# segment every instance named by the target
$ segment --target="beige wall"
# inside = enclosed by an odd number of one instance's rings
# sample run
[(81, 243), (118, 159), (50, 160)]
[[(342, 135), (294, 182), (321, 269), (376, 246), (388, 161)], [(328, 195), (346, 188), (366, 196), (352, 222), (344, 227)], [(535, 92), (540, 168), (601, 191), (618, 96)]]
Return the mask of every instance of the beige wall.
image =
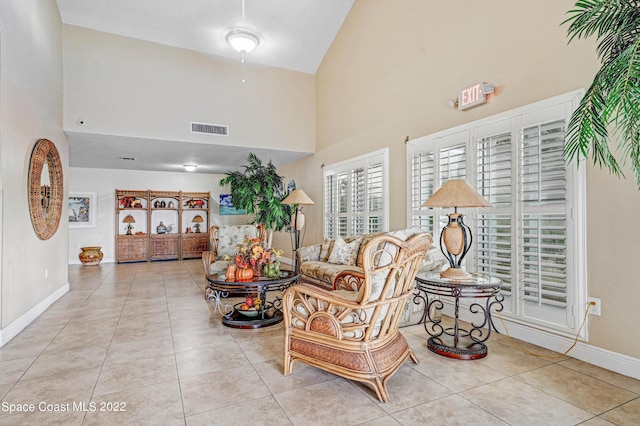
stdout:
[[(406, 194), (405, 137), (412, 139), (580, 88), (588, 87), (598, 67), (594, 40), (575, 42), (567, 46), (566, 27), (560, 25), (574, 0), (547, 0), (535, 2), (488, 0), (482, 2), (421, 0), (357, 0), (317, 73), (317, 154), (281, 168), (279, 172), (296, 181), (318, 204), (305, 208), (310, 226), (305, 243), (318, 242), (322, 239), (321, 166), (389, 146), (390, 150), (390, 228), (396, 229), (406, 225)], [(589, 344), (640, 359), (640, 340), (632, 338), (640, 319), (637, 302), (640, 298), (640, 281), (633, 267), (640, 252), (635, 241), (640, 240), (640, 194), (632, 181), (620, 181), (590, 167), (587, 174), (588, 266), (588, 294), (602, 299), (602, 316), (590, 319)], [(463, 112), (448, 108), (446, 100), (457, 96), (458, 90), (481, 81), (495, 83), (497, 92), (488, 104)], [(274, 244), (286, 244), (284, 237), (279, 235)], [(623, 214), (625, 218), (615, 218), (614, 213)]]
[[(72, 26), (64, 25), (64, 129), (69, 131), (193, 142), (201, 142), (311, 152), (315, 151), (315, 107), (314, 76), (282, 69), (251, 64), (250, 57), (246, 63), (246, 83), (241, 83), (242, 71), (240, 60), (233, 61), (191, 51)], [(190, 133), (190, 121), (210, 123), (230, 126), (229, 137), (220, 138)], [(80, 117), (86, 121), (85, 127), (78, 124)]]
[[(66, 284), (68, 280), (67, 256), (68, 236), (66, 224), (62, 219), (58, 232), (50, 239), (43, 241), (38, 238), (33, 229), (28, 208), (27, 187), (28, 170), (31, 152), (38, 139), (47, 138), (54, 142), (60, 154), (64, 169), (65, 194), (68, 186), (68, 148), (66, 136), (62, 131), (62, 45), (61, 24), (55, 0), (5, 0), (0, 3), (0, 177), (2, 204), (1, 236), (2, 240), (0, 293), (2, 297), (0, 305), (0, 328), (4, 329), (23, 314)], [(45, 279), (45, 268), (49, 272)], [(67, 214), (64, 207), (63, 217)]]

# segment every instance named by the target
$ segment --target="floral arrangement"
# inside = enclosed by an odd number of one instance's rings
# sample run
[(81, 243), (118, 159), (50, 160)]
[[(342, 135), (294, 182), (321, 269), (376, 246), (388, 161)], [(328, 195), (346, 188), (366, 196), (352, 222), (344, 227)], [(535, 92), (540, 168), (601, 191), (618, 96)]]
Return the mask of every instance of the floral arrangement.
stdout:
[(233, 262), (238, 269), (251, 269), (259, 273), (263, 272), (265, 276), (270, 277), (279, 275), (279, 261), (276, 259), (283, 255), (283, 251), (272, 248), (265, 249), (261, 242), (260, 238), (252, 238), (247, 236), (243, 243), (238, 245), (236, 254), (232, 258), (228, 256), (225, 260), (229, 261), (233, 259)]

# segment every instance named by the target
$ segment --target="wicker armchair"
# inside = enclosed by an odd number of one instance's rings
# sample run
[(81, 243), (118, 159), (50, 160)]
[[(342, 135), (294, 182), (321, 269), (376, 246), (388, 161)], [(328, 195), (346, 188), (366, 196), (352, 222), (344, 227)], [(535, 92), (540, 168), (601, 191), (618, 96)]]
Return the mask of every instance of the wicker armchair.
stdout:
[(264, 241), (265, 235), (265, 230), (264, 225), (240, 225), (218, 226), (214, 225), (209, 228), (209, 235), (211, 251), (206, 251), (202, 253), (203, 266), (206, 273), (220, 272), (225, 270), (230, 262), (225, 260), (225, 256), (233, 256), (237, 250), (237, 245), (241, 243), (247, 237), (257, 237)]
[(337, 290), (330, 291), (306, 284), (299, 284), (288, 289), (283, 296), (283, 310), (285, 329), (284, 376), (291, 374), (294, 361), (301, 361), (346, 378), (366, 383), (372, 386), (379, 400), (386, 402), (390, 399), (385, 384), (409, 357), (417, 364), (418, 360), (398, 328), (407, 300), (412, 293), (415, 276), (432, 241), (431, 234), (421, 233), (408, 237), (400, 233), (395, 236), (391, 233), (376, 237), (367, 243), (364, 249), (364, 272), (362, 276), (357, 273), (341, 275)]

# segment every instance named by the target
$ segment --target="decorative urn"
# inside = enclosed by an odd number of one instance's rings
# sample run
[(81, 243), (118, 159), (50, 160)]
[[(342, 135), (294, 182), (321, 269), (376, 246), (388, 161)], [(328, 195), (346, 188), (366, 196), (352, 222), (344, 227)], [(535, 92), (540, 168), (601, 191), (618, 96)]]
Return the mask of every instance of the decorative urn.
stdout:
[(101, 251), (101, 246), (91, 246), (89, 247), (82, 247), (79, 256), (81, 263), (86, 266), (94, 266), (99, 264), (103, 258), (103, 254)]

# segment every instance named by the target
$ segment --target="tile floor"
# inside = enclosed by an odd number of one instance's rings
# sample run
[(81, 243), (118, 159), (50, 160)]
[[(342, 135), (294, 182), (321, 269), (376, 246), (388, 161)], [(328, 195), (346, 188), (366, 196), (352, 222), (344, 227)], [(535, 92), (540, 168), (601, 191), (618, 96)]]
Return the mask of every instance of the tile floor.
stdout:
[[(445, 425), (640, 425), (640, 382), (567, 357), (546, 360), (529, 355), (513, 347), (507, 337), (494, 334), (488, 343), (489, 356), (475, 361), (455, 361), (428, 352), (423, 326), (409, 326), (402, 330), (421, 361), (417, 366), (408, 361), (389, 382), (391, 403), (379, 403), (368, 388), (296, 362), (291, 377), (282, 377), (282, 325), (259, 330), (237, 330), (221, 326), (220, 316), (212, 313), (203, 296), (205, 283), (200, 260), (115, 265), (106, 263), (96, 267), (70, 266), (69, 273), (71, 291), (54, 304), (31, 325), (0, 350), (0, 424), (21, 425), (165, 424), (170, 425)], [(557, 354), (518, 341), (530, 350), (552, 356)]]

